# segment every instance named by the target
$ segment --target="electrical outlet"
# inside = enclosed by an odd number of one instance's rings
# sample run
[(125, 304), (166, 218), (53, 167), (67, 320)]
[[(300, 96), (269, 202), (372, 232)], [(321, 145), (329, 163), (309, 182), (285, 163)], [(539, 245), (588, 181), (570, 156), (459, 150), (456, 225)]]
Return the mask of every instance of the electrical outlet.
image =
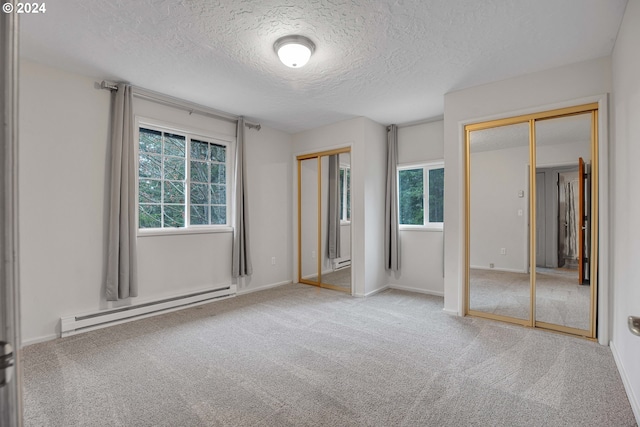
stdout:
[(490, 268), (494, 268), (494, 263), (490, 263), (489, 266)]
[(276, 257), (272, 257), (271, 259), (271, 263), (272, 265), (276, 265)]
[(506, 248), (501, 248), (500, 253), (502, 255), (506, 255)]
[(312, 251), (312, 259), (315, 259), (316, 257), (316, 251)]

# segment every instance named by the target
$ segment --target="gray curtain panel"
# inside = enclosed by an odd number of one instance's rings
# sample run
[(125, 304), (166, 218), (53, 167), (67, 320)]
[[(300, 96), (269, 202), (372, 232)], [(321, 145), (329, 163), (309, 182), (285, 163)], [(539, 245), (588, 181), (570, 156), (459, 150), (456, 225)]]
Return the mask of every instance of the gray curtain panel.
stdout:
[(135, 215), (136, 203), (135, 197), (136, 167), (134, 140), (134, 121), (132, 107), (132, 89), (130, 85), (118, 84), (118, 89), (112, 93), (113, 102), (111, 132), (111, 177), (108, 246), (106, 281), (106, 300), (111, 301), (137, 296), (137, 235)]
[(393, 271), (398, 271), (400, 267), (399, 228), (398, 216), (397, 171), (397, 125), (391, 125), (388, 129), (387, 174), (385, 208), (385, 239), (384, 243), (385, 255), (385, 269)]
[(329, 170), (328, 175), (328, 223), (327, 227), (328, 235), (327, 234), (328, 242), (327, 247), (329, 259), (335, 259), (340, 257), (340, 195), (339, 180), (340, 176), (339, 155), (335, 154), (328, 157), (328, 166)]
[(237, 134), (235, 164), (234, 195), (235, 217), (232, 257), (232, 277), (239, 277), (246, 276), (252, 274), (252, 267), (249, 246), (249, 233), (248, 214), (246, 182), (245, 139), (245, 125), (244, 118), (240, 117), (237, 124)]

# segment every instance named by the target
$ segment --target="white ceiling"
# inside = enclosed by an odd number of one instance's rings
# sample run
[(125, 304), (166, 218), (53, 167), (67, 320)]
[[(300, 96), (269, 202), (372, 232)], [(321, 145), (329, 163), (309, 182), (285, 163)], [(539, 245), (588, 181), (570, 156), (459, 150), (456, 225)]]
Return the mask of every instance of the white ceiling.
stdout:
[[(361, 115), (383, 124), (410, 122), (443, 115), (444, 94), (451, 91), (611, 54), (627, 0), (216, 0), (60, 0), (46, 3), (46, 14), (20, 16), (22, 56), (39, 62), (100, 79), (122, 81), (256, 120), (262, 124), (293, 133)], [(291, 70), (280, 63), (272, 47), (278, 37), (289, 34), (302, 34), (312, 39), (318, 48), (306, 67)]]

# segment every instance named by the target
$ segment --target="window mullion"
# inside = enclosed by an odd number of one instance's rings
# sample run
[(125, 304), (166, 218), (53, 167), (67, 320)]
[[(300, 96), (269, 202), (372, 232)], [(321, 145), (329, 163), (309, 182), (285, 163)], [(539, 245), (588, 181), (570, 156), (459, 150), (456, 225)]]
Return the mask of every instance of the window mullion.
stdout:
[(191, 161), (190, 157), (191, 147), (191, 135), (185, 135), (185, 172), (184, 191), (185, 199), (184, 203), (185, 209), (185, 218), (184, 220), (185, 228), (190, 228), (190, 187), (191, 177), (190, 172), (191, 168), (190, 167)]
[(160, 155), (161, 161), (161, 174), (160, 178), (161, 194), (161, 228), (164, 228), (165, 216), (165, 153), (165, 132), (161, 132), (161, 151)]
[(423, 221), (423, 225), (428, 225), (430, 221), (429, 220), (429, 170), (426, 166), (423, 169), (423, 204), (424, 208)]

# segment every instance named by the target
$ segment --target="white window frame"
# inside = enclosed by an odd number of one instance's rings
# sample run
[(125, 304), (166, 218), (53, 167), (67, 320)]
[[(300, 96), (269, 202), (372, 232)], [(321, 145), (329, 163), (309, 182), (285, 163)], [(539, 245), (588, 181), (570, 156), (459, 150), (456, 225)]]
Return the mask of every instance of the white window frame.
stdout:
[(351, 180), (350, 165), (344, 164), (339, 165), (339, 171), (344, 171), (344, 179), (343, 183), (342, 194), (340, 195), (342, 208), (342, 212), (340, 212), (340, 225), (348, 225), (351, 221), (351, 217), (347, 215), (347, 193), (347, 170), (349, 173), (349, 189), (351, 185)]
[[(404, 170), (423, 169), (423, 205), (424, 209), (423, 220), (423, 224), (399, 224), (399, 229), (402, 230), (429, 231), (442, 231), (444, 227), (444, 222), (428, 222), (429, 210), (429, 171), (435, 169), (445, 169), (444, 160), (402, 164), (397, 166), (397, 200), (398, 214), (400, 209), (400, 172)], [(398, 215), (398, 221), (400, 220), (400, 216)]]
[[(178, 125), (154, 119), (143, 117), (136, 117), (134, 135), (136, 170), (135, 178), (136, 218), (137, 233), (138, 237), (169, 235), (233, 232), (232, 216), (235, 211), (231, 205), (232, 201), (233, 169), (235, 162), (235, 138), (227, 135), (220, 135), (194, 128), (190, 126)], [(185, 136), (187, 142), (185, 149), (185, 227), (173, 228), (139, 228), (139, 140), (141, 127), (162, 132), (171, 133)], [(208, 142), (226, 147), (225, 159), (226, 179), (226, 224), (190, 225), (190, 155), (190, 143), (192, 139)]]

